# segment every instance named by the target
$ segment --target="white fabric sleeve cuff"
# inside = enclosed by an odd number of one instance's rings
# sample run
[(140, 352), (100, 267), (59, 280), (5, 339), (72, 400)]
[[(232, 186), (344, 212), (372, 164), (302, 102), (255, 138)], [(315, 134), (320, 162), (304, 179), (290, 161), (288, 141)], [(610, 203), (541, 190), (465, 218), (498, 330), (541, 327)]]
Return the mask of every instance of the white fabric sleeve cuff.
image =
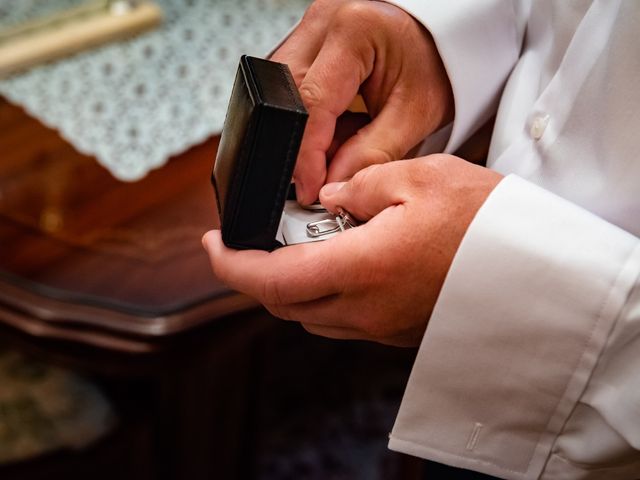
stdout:
[(524, 29), (524, 13), (526, 2), (517, 2), (518, 8), (514, 8), (514, 2), (507, 0), (480, 1), (476, 0), (439, 1), (413, 0), (384, 0), (403, 9), (426, 27), (433, 37), (448, 74), (453, 90), (455, 106), (455, 117), (451, 135), (444, 151), (451, 154), (496, 112), (499, 97), (508, 76), (519, 57)]
[(391, 449), (452, 465), (510, 479), (535, 479), (543, 469), (552, 445), (584, 390), (640, 270), (640, 243), (637, 238), (573, 204), (512, 174), (501, 181), (474, 218), (455, 256), (421, 344), (389, 443)]

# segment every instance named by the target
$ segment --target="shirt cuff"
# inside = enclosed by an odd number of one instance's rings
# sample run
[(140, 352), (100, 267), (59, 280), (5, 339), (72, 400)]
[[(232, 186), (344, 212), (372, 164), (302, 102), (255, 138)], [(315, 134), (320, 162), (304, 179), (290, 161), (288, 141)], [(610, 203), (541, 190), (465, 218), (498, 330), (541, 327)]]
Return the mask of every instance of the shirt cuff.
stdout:
[(391, 449), (452, 465), (510, 479), (535, 479), (543, 469), (553, 443), (585, 388), (616, 320), (640, 271), (640, 246), (637, 238), (573, 204), (512, 174), (501, 181), (474, 218), (455, 256), (422, 341), (389, 443)]
[(403, 9), (424, 25), (433, 37), (451, 82), (455, 105), (455, 117), (451, 135), (444, 151), (450, 153), (456, 151), (464, 141), (488, 120), (496, 111), (500, 94), (508, 76), (519, 56), (523, 26), (511, 1), (505, 0), (480, 1), (474, 0), (459, 0), (454, 3), (447, 1), (401, 0), (384, 0)]

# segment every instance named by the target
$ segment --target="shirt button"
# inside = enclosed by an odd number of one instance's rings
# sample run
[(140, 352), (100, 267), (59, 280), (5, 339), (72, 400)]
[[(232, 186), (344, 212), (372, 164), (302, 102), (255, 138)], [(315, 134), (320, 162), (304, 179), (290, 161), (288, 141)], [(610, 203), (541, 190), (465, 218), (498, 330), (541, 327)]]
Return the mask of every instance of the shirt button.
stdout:
[(549, 122), (550, 116), (548, 115), (537, 115), (533, 120), (531, 125), (530, 132), (531, 137), (535, 140), (541, 139)]

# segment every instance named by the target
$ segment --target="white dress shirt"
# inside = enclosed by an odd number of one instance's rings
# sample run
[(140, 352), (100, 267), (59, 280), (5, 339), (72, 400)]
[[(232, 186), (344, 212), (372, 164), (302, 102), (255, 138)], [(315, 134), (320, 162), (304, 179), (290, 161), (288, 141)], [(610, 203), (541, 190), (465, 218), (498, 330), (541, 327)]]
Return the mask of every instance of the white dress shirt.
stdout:
[(453, 151), (497, 110), (497, 118), (487, 166), (508, 175), (491, 194), (471, 224), (456, 255), (423, 338), (389, 443), (394, 450), (508, 479), (640, 479), (640, 157), (640, 2), (619, 0), (514, 2), (503, 0), (390, 0), (420, 21), (433, 35), (452, 83), (456, 113), (446, 151)]

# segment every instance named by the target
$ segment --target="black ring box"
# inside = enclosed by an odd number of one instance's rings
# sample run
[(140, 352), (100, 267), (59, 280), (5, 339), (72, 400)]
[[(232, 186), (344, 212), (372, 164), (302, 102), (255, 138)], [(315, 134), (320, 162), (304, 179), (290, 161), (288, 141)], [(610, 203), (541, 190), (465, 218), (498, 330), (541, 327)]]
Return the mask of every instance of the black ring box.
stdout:
[(241, 56), (225, 120), (211, 181), (215, 190), (221, 224), (222, 239), (226, 246), (238, 249), (258, 249), (270, 251), (282, 245), (276, 237), (308, 115), (302, 102), (289, 69), (286, 65), (248, 56)]

